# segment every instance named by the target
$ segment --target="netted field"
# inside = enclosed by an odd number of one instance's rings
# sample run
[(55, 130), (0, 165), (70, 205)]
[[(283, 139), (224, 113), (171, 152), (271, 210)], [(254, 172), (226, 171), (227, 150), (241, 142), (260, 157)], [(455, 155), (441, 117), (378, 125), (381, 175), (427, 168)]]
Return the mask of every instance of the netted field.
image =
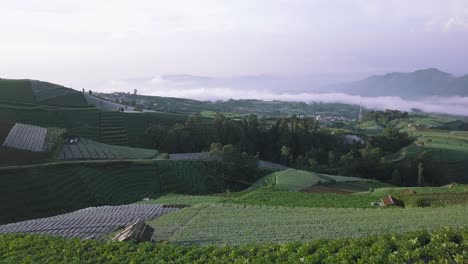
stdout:
[(155, 158), (158, 154), (157, 150), (146, 149), (117, 146), (101, 143), (91, 140), (85, 138), (81, 138), (77, 144), (64, 144), (61, 149), (57, 156), (57, 159), (62, 160), (87, 160), (126, 159), (148, 159)]
[(67, 237), (77, 237), (87, 239), (97, 238), (101, 237), (138, 220), (144, 221), (156, 218), (179, 209), (177, 208), (161, 205), (140, 205), (134, 204), (132, 205), (112, 206), (92, 207), (65, 214), (52, 217), (31, 220), (0, 226), (0, 234), (13, 233), (25, 233), (49, 235)]
[(2, 146), (22, 150), (36, 152), (41, 152), (45, 151), (45, 142), (47, 131), (47, 129), (41, 127), (16, 123), (11, 129), (8, 135), (4, 141)]
[(401, 233), (414, 230), (425, 229), (433, 230), (442, 227), (467, 227), (468, 206), (441, 207), (431, 208), (431, 211), (424, 208), (402, 209), (397, 208), (383, 209), (313, 208), (297, 208), (217, 204), (207, 205), (200, 204), (159, 218), (149, 223), (155, 228), (155, 240), (162, 240), (184, 244), (219, 244), (236, 245), (291, 242), (317, 240), (323, 238), (329, 239), (359, 237), (390, 233)]

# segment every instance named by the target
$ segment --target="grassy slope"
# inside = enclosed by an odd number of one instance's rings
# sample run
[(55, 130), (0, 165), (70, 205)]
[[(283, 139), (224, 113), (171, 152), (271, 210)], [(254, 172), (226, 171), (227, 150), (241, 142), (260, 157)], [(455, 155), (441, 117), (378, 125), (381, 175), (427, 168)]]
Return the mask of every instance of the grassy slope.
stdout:
[[(372, 183), (376, 181), (366, 179), (351, 177), (328, 175), (318, 173), (299, 170), (291, 169), (286, 170), (273, 173), (257, 181), (254, 186), (259, 187), (275, 186), (275, 188), (286, 190), (295, 191), (307, 188), (308, 187), (320, 184), (330, 184), (339, 183), (358, 182), (363, 183), (368, 182)], [(368, 189), (370, 187), (364, 188), (364, 189)], [(353, 189), (350, 185), (350, 189)]]

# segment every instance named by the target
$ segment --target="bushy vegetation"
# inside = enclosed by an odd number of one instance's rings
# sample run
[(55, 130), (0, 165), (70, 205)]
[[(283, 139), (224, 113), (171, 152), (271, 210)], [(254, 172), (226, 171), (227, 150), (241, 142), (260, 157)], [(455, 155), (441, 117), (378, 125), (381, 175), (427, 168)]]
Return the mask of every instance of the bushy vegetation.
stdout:
[(116, 242), (106, 243), (90, 240), (68, 239), (34, 235), (0, 235), (0, 257), (4, 263), (175, 263), (396, 263), (455, 263), (459, 264), (467, 262), (468, 240), (468, 231), (464, 229), (454, 229), (444, 228), (432, 232), (422, 231), (416, 231), (400, 235), (394, 234), (356, 239), (320, 240), (310, 242), (273, 245), (235, 246), (181, 246), (170, 244), (159, 244), (145, 243), (136, 245), (128, 242)]
[(391, 121), (399, 119), (404, 119), (408, 118), (408, 113), (406, 112), (401, 112), (397, 110), (386, 110), (384, 111), (370, 111), (365, 114), (362, 118), (362, 121), (374, 121), (378, 123), (380, 125), (386, 127)]

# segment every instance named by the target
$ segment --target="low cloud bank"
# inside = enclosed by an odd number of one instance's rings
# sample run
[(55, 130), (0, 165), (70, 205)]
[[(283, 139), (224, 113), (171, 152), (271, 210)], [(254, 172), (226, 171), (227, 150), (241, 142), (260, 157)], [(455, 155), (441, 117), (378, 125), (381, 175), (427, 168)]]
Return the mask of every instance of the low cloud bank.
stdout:
[(403, 111), (409, 111), (414, 108), (420, 109), (425, 112), (441, 113), (468, 116), (468, 97), (436, 97), (438, 96), (427, 97), (420, 100), (405, 100), (399, 97), (388, 96), (382, 97), (365, 97), (340, 93), (322, 93), (300, 92), (274, 91), (267, 89), (249, 89), (225, 87), (193, 87), (193, 84), (180, 82), (174, 83), (152, 78), (148, 81), (142, 82), (111, 81), (99, 91), (106, 92), (133, 92), (134, 88), (138, 89), (138, 94), (169, 97), (187, 98), (199, 100), (207, 100), (250, 99), (273, 100), (309, 102), (340, 103), (358, 105), (360, 104), (367, 108), (374, 109), (397, 109)]

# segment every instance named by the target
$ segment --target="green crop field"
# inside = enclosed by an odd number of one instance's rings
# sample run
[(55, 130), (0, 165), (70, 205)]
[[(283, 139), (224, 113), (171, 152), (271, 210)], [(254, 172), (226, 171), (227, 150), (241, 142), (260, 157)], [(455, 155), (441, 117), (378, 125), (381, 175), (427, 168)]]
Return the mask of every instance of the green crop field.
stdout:
[(0, 235), (0, 255), (5, 263), (201, 263), (338, 263), (467, 263), (468, 239), (468, 229), (453, 229), (443, 228), (430, 233), (426, 231), (418, 231), (401, 234), (392, 234), (355, 239), (323, 240), (301, 243), (293, 243), (274, 245), (214, 246), (182, 246), (165, 243), (148, 243), (136, 244), (129, 242), (103, 242), (92, 240), (66, 239), (62, 238), (36, 235)]
[(149, 160), (145, 161), (104, 161), (64, 162), (41, 165), (0, 168), (0, 212), (0, 223), (11, 222), (16, 220), (47, 216), (90, 206), (113, 204), (131, 203), (139, 201), (146, 197), (158, 197), (162, 194), (167, 193), (200, 194), (217, 193), (225, 191), (225, 180), (211, 168), (203, 162), (176, 161), (162, 160)]
[(360, 129), (365, 133), (370, 135), (374, 135), (380, 133), (383, 129), (384, 128), (377, 123), (378, 122), (372, 121), (365, 121), (367, 122), (363, 122), (359, 125), (359, 129)]
[(280, 243), (326, 239), (361, 237), (395, 232), (400, 233), (422, 229), (433, 229), (450, 226), (455, 227), (466, 227), (467, 206), (435, 207), (430, 210), (423, 208), (402, 209), (398, 208), (365, 209), (335, 208), (312, 208), (234, 205), (220, 204), (200, 204), (164, 216), (148, 223), (155, 228), (155, 240), (161, 240), (179, 243), (240, 245), (247, 244)]
[(230, 200), (229, 202), (241, 204), (263, 205), (272, 206), (306, 207), (350, 208), (371, 208), (371, 203), (380, 200), (368, 195), (353, 195), (345, 194), (323, 193), (307, 193), (301, 192), (283, 191), (264, 189), (260, 189), (246, 194), (238, 198)]
[(36, 103), (34, 94), (32, 90), (30, 81), (26, 80), (12, 80), (0, 79), (0, 101), (8, 101), (24, 103)]

